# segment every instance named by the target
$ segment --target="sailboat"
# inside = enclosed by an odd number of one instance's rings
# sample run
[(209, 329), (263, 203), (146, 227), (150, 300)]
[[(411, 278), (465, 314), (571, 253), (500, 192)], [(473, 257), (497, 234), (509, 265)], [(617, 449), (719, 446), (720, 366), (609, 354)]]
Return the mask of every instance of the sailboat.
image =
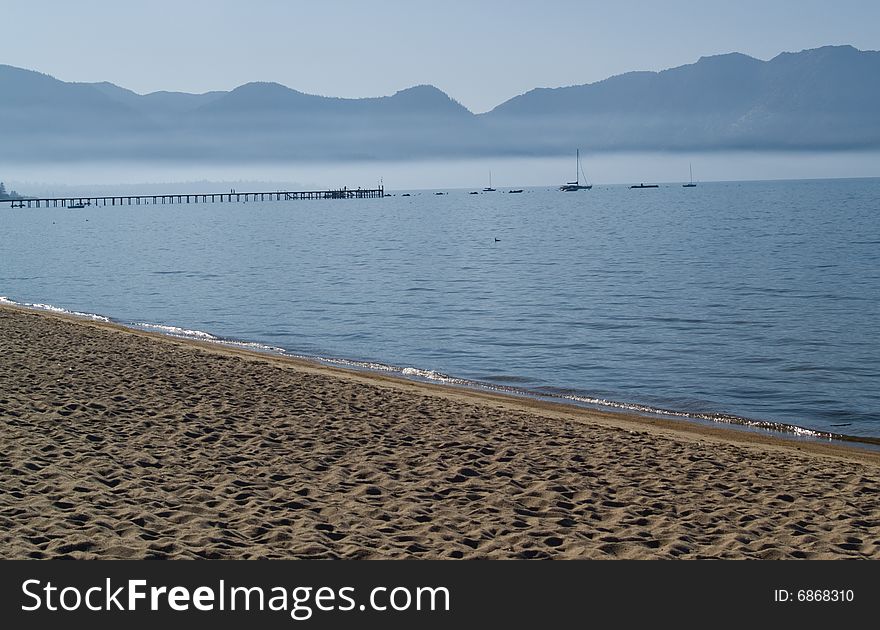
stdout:
[(689, 183), (683, 184), (682, 187), (696, 187), (696, 185), (693, 181), (692, 165), (690, 164), (689, 163), (690, 173), (690, 179)]
[(584, 174), (585, 181), (585, 185), (580, 185), (579, 178), (583, 171), (579, 159), (579, 149), (576, 150), (576, 182), (569, 182), (562, 186), (561, 185), (559, 190), (568, 192), (582, 190), (590, 190), (593, 186), (586, 183), (586, 177)]
[(492, 189), (491, 175), (491, 171), (489, 171), (489, 183), (488, 187), (484, 188), (482, 192), (493, 192), (497, 190), (493, 188)]

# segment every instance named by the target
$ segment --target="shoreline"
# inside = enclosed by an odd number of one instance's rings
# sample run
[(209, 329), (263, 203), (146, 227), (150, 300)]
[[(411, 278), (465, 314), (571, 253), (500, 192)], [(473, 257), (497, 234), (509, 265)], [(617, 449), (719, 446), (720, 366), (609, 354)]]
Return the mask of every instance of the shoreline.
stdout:
[(104, 315), (73, 311), (53, 305), (40, 303), (21, 303), (0, 296), (0, 308), (4, 307), (68, 318), (78, 321), (103, 323), (122, 329), (198, 345), (239, 350), (259, 356), (269, 356), (345, 372), (369, 374), (409, 382), (499, 396), (516, 400), (530, 401), (590, 412), (641, 419), (657, 419), (681, 425), (687, 430), (689, 426), (717, 428), (727, 431), (770, 436), (797, 443), (839, 444), (851, 448), (880, 451), (880, 437), (862, 436), (838, 433), (770, 420), (762, 420), (718, 412), (688, 412), (652, 407), (639, 403), (602, 400), (577, 394), (565, 395), (532, 391), (504, 385), (471, 380), (411, 367), (407, 368), (365, 360), (304, 355), (258, 342), (222, 338), (205, 331), (184, 329), (173, 325), (139, 322), (125, 323)]
[(880, 453), (836, 443), (798, 441), (776, 436), (577, 407), (318, 364), (314, 362), (190, 340), (3, 304), (0, 310), (0, 435), (6, 444), (0, 476), (0, 557), (22, 558), (880, 558)]

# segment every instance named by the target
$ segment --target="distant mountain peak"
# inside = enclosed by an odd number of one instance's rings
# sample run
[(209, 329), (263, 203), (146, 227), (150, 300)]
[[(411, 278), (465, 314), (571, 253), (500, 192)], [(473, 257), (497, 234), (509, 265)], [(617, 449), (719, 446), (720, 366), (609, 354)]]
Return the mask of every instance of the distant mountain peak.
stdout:
[(471, 113), (462, 104), (435, 86), (428, 84), (421, 84), (400, 90), (388, 98), (401, 103), (405, 103), (408, 107), (421, 108), (428, 110), (444, 110), (451, 112)]
[(776, 56), (771, 61), (796, 58), (808, 59), (823, 58), (837, 58), (844, 59), (851, 58), (869, 53), (874, 51), (862, 51), (850, 45), (829, 45), (811, 49), (807, 49), (797, 52), (783, 52)]
[(230, 91), (230, 94), (253, 93), (276, 93), (280, 94), (295, 93), (302, 93), (276, 82), (262, 81), (253, 81), (241, 85)]
[(435, 86), (428, 84), (420, 84), (399, 90), (393, 96), (408, 94), (435, 95), (440, 95), (448, 98), (447, 94)]
[(728, 53), (722, 53), (713, 55), (701, 56), (696, 63), (700, 64), (729, 63), (745, 63), (758, 64), (763, 63), (763, 61), (742, 53), (736, 52), (730, 52)]
[(0, 64), (0, 72), (23, 76), (37, 76), (52, 79), (56, 79), (53, 76), (34, 70), (22, 68), (5, 64)]
[(805, 49), (799, 52), (783, 52), (782, 55), (796, 55), (800, 54), (807, 55), (816, 54), (839, 53), (850, 54), (864, 52), (872, 52), (870, 51), (861, 51), (853, 46), (848, 44), (842, 45), (828, 45), (810, 49)]
[(212, 112), (229, 111), (244, 112), (252, 109), (256, 111), (281, 110), (292, 107), (297, 107), (321, 101), (323, 97), (306, 94), (275, 82), (256, 81), (243, 84), (226, 93), (218, 93), (217, 98), (201, 107), (200, 111)]

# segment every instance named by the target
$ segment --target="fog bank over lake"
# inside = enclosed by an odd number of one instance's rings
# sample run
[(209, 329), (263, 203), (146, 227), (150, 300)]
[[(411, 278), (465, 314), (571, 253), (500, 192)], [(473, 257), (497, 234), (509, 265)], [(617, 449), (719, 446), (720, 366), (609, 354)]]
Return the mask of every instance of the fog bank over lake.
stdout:
[[(374, 187), (382, 180), (387, 191), (411, 189), (462, 188), (482, 189), (486, 184), (491, 170), (493, 187), (554, 186), (572, 179), (575, 174), (574, 147), (570, 157), (548, 158), (513, 158), (413, 161), (318, 162), (225, 164), (176, 163), (166, 162), (115, 163), (89, 160), (73, 163), (0, 163), (0, 180), (25, 195), (53, 195), (103, 193), (217, 192), (227, 190), (233, 185), (239, 190), (318, 189), (349, 187)], [(695, 181), (735, 181), (875, 177), (880, 175), (880, 151), (813, 152), (593, 153), (581, 150), (581, 161), (588, 180), (597, 185), (648, 182), (680, 182), (688, 179), (688, 167), (692, 164)]]

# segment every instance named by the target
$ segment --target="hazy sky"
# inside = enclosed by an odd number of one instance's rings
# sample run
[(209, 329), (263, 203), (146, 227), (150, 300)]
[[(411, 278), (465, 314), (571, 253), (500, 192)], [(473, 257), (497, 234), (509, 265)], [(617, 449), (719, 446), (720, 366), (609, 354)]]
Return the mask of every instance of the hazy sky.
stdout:
[(387, 95), (414, 84), (432, 83), (475, 112), (486, 111), (509, 98), (534, 87), (588, 83), (630, 70), (657, 70), (693, 62), (702, 55), (738, 51), (766, 60), (783, 51), (797, 51), (829, 44), (851, 44), (861, 49), (880, 50), (880, 0), (687, 0), (640, 1), (544, 0), (378, 0), (373, 2), (349, 0), (244, 0), (153, 0), (139, 3), (115, 0), (4, 0), (0, 9), (0, 62), (45, 72), (65, 81), (109, 81), (141, 93), (159, 90), (198, 92), (232, 88), (253, 80), (275, 81), (308, 93), (348, 97)]

